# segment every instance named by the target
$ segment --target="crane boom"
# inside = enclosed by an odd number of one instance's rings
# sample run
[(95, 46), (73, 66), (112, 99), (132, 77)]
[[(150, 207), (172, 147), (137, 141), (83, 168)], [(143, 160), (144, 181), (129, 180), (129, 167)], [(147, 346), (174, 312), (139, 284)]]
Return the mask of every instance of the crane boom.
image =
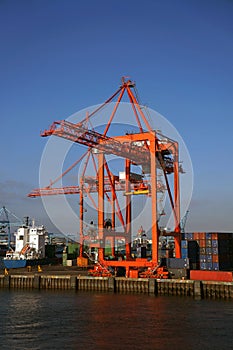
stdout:
[(114, 154), (123, 158), (127, 158), (136, 163), (148, 163), (150, 159), (150, 154), (147, 149), (139, 147), (135, 145), (131, 145), (127, 143), (123, 144), (113, 138), (104, 135), (92, 130), (86, 128), (80, 124), (76, 124), (63, 120), (61, 121), (57, 121), (53, 123), (49, 130), (45, 130), (41, 135), (43, 137), (54, 135), (67, 139), (76, 143), (82, 144), (90, 147), (98, 149), (100, 151), (104, 151), (105, 154)]
[[(106, 154), (113, 154), (117, 156), (131, 160), (134, 164), (141, 165), (150, 165), (150, 152), (145, 141), (145, 134), (151, 135), (152, 132), (144, 133), (144, 142), (138, 142), (132, 141), (130, 135), (129, 136), (127, 141), (127, 134), (122, 142), (120, 137), (109, 137), (92, 130), (87, 129), (81, 124), (75, 124), (64, 120), (53, 122), (50, 128), (41, 133), (42, 138), (53, 135), (67, 139), (73, 142), (81, 144), (102, 151)], [(157, 154), (158, 159), (162, 157), (166, 172), (170, 174), (173, 170), (173, 161), (170, 157), (169, 147), (171, 147), (171, 141), (169, 141), (165, 144), (159, 141), (154, 130), (153, 135), (158, 142), (160, 150)], [(135, 140), (138, 136), (140, 141), (141, 133), (139, 134), (133, 134)]]

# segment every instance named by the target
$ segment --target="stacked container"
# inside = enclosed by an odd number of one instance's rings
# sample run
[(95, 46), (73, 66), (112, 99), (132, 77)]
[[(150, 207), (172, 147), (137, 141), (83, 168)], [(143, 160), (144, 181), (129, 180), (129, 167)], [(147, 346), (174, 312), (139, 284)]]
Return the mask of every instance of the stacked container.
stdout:
[(200, 267), (199, 248), (197, 241), (193, 240), (193, 236), (190, 236), (194, 234), (188, 234), (189, 240), (186, 239), (181, 241), (181, 257), (184, 259), (189, 259), (190, 268), (193, 269), (199, 269)]
[(233, 233), (219, 233), (197, 232), (194, 233), (185, 233), (181, 242), (181, 253), (183, 258), (188, 257), (193, 264), (193, 267), (191, 263), (191, 268), (195, 269), (208, 270), (228, 270), (233, 269)]

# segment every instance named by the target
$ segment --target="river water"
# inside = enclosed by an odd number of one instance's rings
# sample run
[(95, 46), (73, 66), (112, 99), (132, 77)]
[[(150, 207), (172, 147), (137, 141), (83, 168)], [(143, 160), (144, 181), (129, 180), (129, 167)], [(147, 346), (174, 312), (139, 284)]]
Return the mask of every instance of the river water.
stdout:
[(101, 349), (122, 350), (167, 349), (174, 350), (179, 349), (194, 350), (216, 349), (220, 350), (233, 349), (233, 301), (207, 300), (196, 301), (190, 297), (174, 297), (139, 295), (112, 294), (66, 291), (18, 291), (0, 290), (0, 350), (47, 350), (52, 349), (71, 350), (75, 349), (96, 350)]

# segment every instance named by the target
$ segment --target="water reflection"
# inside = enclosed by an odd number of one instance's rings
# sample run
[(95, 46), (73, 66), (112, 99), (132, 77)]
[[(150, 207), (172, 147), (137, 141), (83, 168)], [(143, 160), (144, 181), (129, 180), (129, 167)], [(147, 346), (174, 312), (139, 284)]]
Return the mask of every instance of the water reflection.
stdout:
[(132, 295), (85, 293), (76, 293), (72, 291), (59, 292), (47, 291), (16, 291), (0, 290), (0, 324), (1, 328), (0, 337), (1, 350), (72, 349), (84, 349), (88, 350), (109, 349), (117, 350), (124, 349), (157, 349), (161, 350), (166, 349), (232, 349), (233, 303), (228, 301), (196, 301), (191, 298), (173, 297), (153, 297), (145, 295)]

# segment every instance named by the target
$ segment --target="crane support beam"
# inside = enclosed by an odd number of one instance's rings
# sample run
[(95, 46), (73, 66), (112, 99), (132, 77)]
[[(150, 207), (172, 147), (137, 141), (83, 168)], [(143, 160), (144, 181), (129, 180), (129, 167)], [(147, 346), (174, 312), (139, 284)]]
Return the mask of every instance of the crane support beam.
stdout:
[[(33, 189), (28, 195), (28, 197), (34, 198), (36, 197), (56, 195), (80, 194), (80, 186), (66, 186), (62, 187), (48, 187)], [(97, 193), (98, 191), (97, 181), (96, 178), (93, 178), (93, 181), (88, 181), (86, 185), (86, 182), (84, 178), (83, 185), (85, 190), (89, 193)], [(147, 186), (148, 180), (135, 181), (130, 180), (130, 193), (135, 194), (140, 194), (134, 188), (135, 184), (139, 184), (143, 182), (143, 184)], [(120, 192), (118, 191), (125, 192), (125, 184), (122, 182), (118, 182), (114, 181), (114, 190)], [(109, 182), (107, 178), (105, 180), (104, 192), (111, 192), (113, 185)], [(157, 181), (158, 192), (163, 192), (165, 189), (163, 183)], [(143, 194), (150, 194), (149, 190)]]

